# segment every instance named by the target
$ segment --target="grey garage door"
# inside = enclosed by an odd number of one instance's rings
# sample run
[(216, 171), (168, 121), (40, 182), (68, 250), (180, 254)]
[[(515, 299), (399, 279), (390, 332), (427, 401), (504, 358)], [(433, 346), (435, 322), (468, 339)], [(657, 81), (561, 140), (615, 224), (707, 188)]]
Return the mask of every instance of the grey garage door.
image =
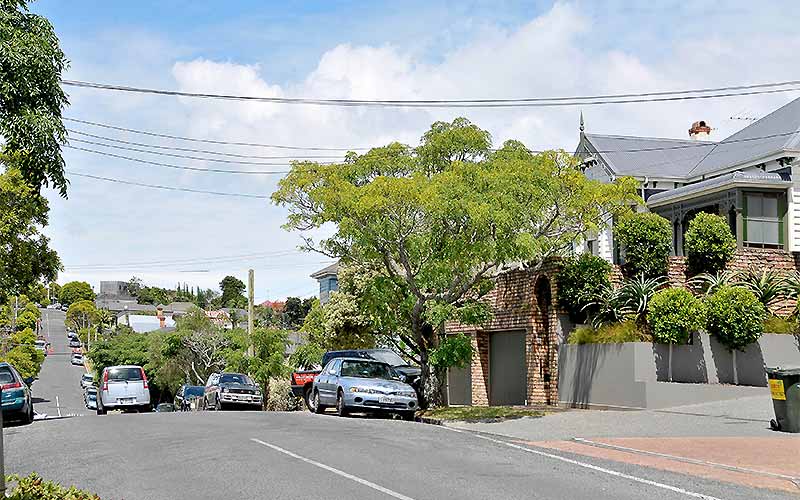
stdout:
[(523, 405), (527, 397), (527, 372), (525, 362), (525, 331), (513, 331), (495, 333), (491, 334), (489, 350), (490, 360), (490, 405)]
[(452, 405), (471, 405), (471, 366), (469, 364), (464, 368), (453, 367), (448, 370), (448, 387), (449, 403)]

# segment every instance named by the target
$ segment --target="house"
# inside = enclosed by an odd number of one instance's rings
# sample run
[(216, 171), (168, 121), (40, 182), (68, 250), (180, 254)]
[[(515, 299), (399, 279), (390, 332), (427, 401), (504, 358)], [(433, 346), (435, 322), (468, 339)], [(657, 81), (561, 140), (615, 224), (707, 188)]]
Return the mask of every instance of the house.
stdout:
[(330, 298), (330, 293), (338, 290), (338, 270), (339, 264), (337, 262), (326, 267), (310, 275), (310, 277), (317, 280), (319, 284), (319, 299), (321, 304), (325, 304)]
[(166, 305), (160, 304), (156, 307), (166, 313), (173, 315), (181, 315), (186, 313), (193, 308), (197, 307), (194, 303), (190, 302), (172, 302)]
[[(690, 220), (699, 212), (713, 213), (726, 217), (740, 249), (757, 248), (781, 250), (787, 252), (800, 252), (800, 99), (796, 99), (719, 142), (709, 141), (712, 131), (710, 125), (703, 121), (694, 122), (688, 132), (689, 139), (670, 139), (585, 133), (582, 117), (579, 142), (576, 153), (588, 178), (611, 182), (616, 177), (629, 176), (638, 180), (647, 209), (670, 220), (673, 227), (673, 256), (684, 256), (684, 236)], [(587, 238), (585, 250), (618, 264), (619, 255), (613, 240), (613, 220), (602, 231)]]

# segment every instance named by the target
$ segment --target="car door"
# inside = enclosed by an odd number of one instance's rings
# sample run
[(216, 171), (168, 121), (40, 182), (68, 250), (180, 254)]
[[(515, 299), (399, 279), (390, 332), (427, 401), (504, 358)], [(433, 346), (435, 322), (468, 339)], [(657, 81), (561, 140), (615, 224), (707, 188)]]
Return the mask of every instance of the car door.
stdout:
[(214, 373), (210, 376), (206, 384), (205, 392), (206, 396), (206, 400), (209, 405), (215, 405), (217, 396), (219, 379), (219, 374)]
[(329, 363), (325, 370), (321, 373), (322, 379), (318, 385), (321, 401), (325, 404), (330, 404), (335, 403), (339, 369), (341, 365), (341, 359), (335, 359)]

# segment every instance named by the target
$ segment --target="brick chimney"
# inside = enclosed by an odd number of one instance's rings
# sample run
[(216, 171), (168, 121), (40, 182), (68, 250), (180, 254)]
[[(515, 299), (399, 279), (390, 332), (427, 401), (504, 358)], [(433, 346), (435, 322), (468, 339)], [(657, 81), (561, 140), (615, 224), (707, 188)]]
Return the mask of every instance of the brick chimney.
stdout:
[(708, 140), (712, 129), (705, 121), (701, 120), (701, 121), (694, 122), (689, 130), (689, 137), (693, 140)]

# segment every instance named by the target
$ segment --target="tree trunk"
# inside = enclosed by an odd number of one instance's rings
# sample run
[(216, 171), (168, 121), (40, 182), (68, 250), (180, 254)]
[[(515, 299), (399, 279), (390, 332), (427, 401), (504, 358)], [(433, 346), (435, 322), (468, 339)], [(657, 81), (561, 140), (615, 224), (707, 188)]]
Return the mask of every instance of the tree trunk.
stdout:
[(267, 411), (268, 409), (267, 405), (270, 393), (270, 389), (269, 380), (267, 380), (262, 383), (262, 407), (263, 411)]
[(435, 407), (448, 406), (446, 385), (447, 379), (447, 373), (445, 368), (431, 366), (429, 358), (430, 350), (435, 349), (439, 344), (439, 339), (432, 325), (427, 324), (423, 324), (421, 334), (423, 340), (420, 344), (420, 358), (421, 376), (420, 385), (422, 389), (419, 404), (422, 409), (426, 409), (430, 407)]

